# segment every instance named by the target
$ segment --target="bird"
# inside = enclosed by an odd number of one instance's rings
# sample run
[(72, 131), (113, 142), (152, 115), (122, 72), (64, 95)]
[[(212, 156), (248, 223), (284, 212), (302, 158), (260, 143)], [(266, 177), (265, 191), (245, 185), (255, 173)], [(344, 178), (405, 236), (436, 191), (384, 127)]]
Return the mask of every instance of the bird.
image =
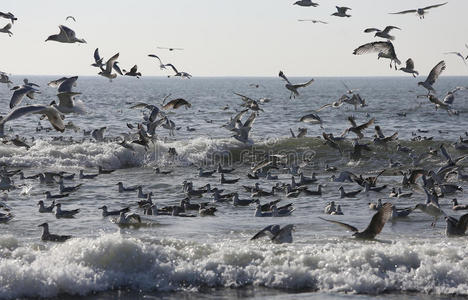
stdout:
[(62, 43), (86, 43), (85, 39), (81, 39), (77, 38), (75, 32), (71, 29), (63, 25), (59, 25), (60, 32), (59, 33), (54, 35), (50, 35), (45, 41), (54, 41)]
[(66, 17), (66, 21), (70, 19), (74, 21), (75, 23), (76, 21), (76, 19), (72, 16), (71, 15)]
[(352, 9), (348, 7), (342, 7), (336, 6), (337, 12), (333, 13), (332, 16), (343, 17), (351, 17), (351, 15), (346, 14), (347, 11)]
[(251, 240), (255, 240), (264, 236), (268, 236), (273, 243), (281, 244), (282, 243), (292, 243), (293, 241), (292, 232), (295, 228), (294, 224), (289, 224), (282, 227), (279, 225), (271, 225), (267, 226), (261, 230), (251, 238)]
[(331, 220), (326, 219), (319, 217), (322, 220), (336, 224), (342, 226), (351, 231), (354, 232), (353, 237), (360, 239), (371, 240), (375, 238), (382, 230), (385, 224), (390, 218), (392, 215), (392, 210), (393, 204), (386, 202), (388, 203), (384, 203), (378, 212), (374, 214), (367, 228), (361, 232), (355, 227), (342, 222)]
[(179, 72), (173, 64), (165, 64), (165, 67), (171, 67), (175, 73), (174, 77), (175, 76), (179, 76), (178, 77), (190, 79), (193, 76), (188, 73), (184, 72)]
[(41, 201), (38, 201), (37, 205), (39, 205), (39, 213), (52, 213), (55, 206), (55, 200), (53, 200), (50, 206), (45, 206), (45, 205), (43, 200), (39, 200)]
[(35, 93), (40, 93), (40, 91), (33, 86), (32, 85), (24, 84), (26, 85), (16, 86), (11, 89), (14, 90), (12, 97), (10, 101), (10, 109), (12, 109), (20, 103), (24, 97), (25, 96), (26, 96), (31, 99), (34, 99)]
[(160, 68), (161, 70), (166, 69), (166, 67), (158, 56), (154, 54), (150, 54), (147, 56), (152, 57), (158, 59), (158, 60), (160, 64)]
[(377, 52), (378, 54), (378, 59), (383, 58), (390, 59), (390, 68), (392, 68), (392, 63), (394, 63), (395, 70), (397, 69), (396, 64), (400, 65), (401, 63), (396, 54), (395, 49), (392, 42), (388, 41), (384, 42), (385, 41), (379, 41), (377, 42), (373, 42), (362, 45), (355, 49), (353, 52), (354, 55), (359, 55)]
[(139, 72), (137, 72), (138, 67), (136, 66), (138, 65), (134, 65), (128, 72), (124, 69), (122, 70), (125, 76), (130, 76), (139, 78), (141, 77), (141, 73)]
[(84, 174), (84, 170), (81, 169), (79, 173), (79, 179), (93, 179), (99, 175), (100, 174)]
[(393, 40), (396, 38), (388, 33), (394, 29), (402, 30), (401, 29), (401, 28), (394, 26), (387, 26), (382, 30), (375, 28), (368, 28), (363, 31), (366, 33), (375, 32), (375, 37), (380, 37), (389, 40)]
[(398, 12), (389, 14), (401, 14), (416, 13), (417, 17), (418, 15), (420, 19), (424, 19), (424, 17), (427, 12), (427, 10), (434, 8), (436, 8), (447, 4), (449, 2), (445, 2), (445, 3), (433, 5), (422, 8), (412, 9)]
[(133, 214), (128, 214), (125, 212), (121, 212), (118, 218), (113, 221), (118, 225), (123, 226), (127, 225), (140, 224), (141, 222), (141, 218), (138, 214), (132, 213)]
[(448, 55), (450, 54), (458, 56), (464, 63), (466, 66), (466, 60), (464, 56), (459, 52), (453, 51), (449, 52), (444, 52), (444, 54)]
[(464, 236), (468, 227), (468, 214), (463, 214), (458, 220), (454, 217), (450, 216), (446, 216), (445, 218), (447, 226), (446, 227), (446, 234), (448, 237), (463, 236)]
[(43, 232), (41, 236), (41, 240), (44, 241), (45, 241), (63, 242), (73, 237), (70, 235), (63, 235), (51, 234), (49, 231), (49, 227), (48, 223), (43, 223), (37, 226), (39, 227), (43, 227)]
[(168, 103), (161, 107), (166, 110), (171, 109), (177, 109), (183, 106), (187, 109), (191, 107), (191, 103), (190, 103), (184, 99), (180, 98), (178, 98), (168, 102)]
[(60, 180), (59, 183), (59, 190), (61, 194), (67, 193), (71, 193), (77, 191), (82, 185), (83, 184), (79, 184), (75, 186), (64, 186), (63, 181), (64, 180)]
[(222, 184), (233, 184), (237, 183), (240, 179), (240, 178), (231, 179), (227, 179), (224, 177), (224, 173), (221, 173), (220, 182)]
[(299, 0), (301, 1), (297, 1), (292, 5), (296, 5), (304, 7), (316, 7), (320, 5), (317, 3), (315, 3), (310, 0)]
[(12, 24), (10, 23), (6, 24), (3, 28), (0, 28), (0, 32), (5, 33), (7, 33), (10, 37), (14, 34), (9, 30), (12, 28)]
[(99, 54), (99, 50), (97, 47), (94, 52), (94, 59), (95, 61), (91, 66), (99, 68), (101, 68), (105, 65), (103, 63), (103, 59)]
[(105, 69), (101, 66), (100, 68), (101, 70), (102, 71), (97, 74), (103, 76), (110, 79), (111, 80), (117, 77), (117, 75), (116, 73), (112, 73), (113, 70), (116, 70), (116, 72), (121, 74), (123, 74), (117, 70), (119, 70), (117, 66), (116, 68), (116, 62), (119, 57), (119, 53), (117, 53), (108, 60), (105, 65)]
[(432, 201), (428, 203), (418, 203), (414, 208), (414, 209), (418, 209), (427, 214), (435, 218), (431, 226), (434, 228), (439, 217), (447, 215), (445, 213), (438, 204)]
[(14, 23), (14, 21), (19, 20), (10, 12), (6, 13), (0, 12), (0, 17), (7, 19), (9, 19), (10, 20), (13, 25)]
[(8, 89), (13, 82), (10, 79), (8, 75), (2, 72), (0, 72), (0, 83), (4, 83), (7, 84)]
[(108, 209), (106, 205), (97, 208), (102, 210), (102, 216), (105, 217), (110, 216), (119, 215), (123, 212), (125, 213), (130, 211), (130, 208), (128, 207), (126, 207), (122, 209), (112, 211), (108, 211)]
[(418, 86), (421, 86), (428, 90), (428, 94), (432, 93), (436, 93), (435, 92), (433, 85), (436, 81), (442, 72), (446, 69), (446, 65), (445, 61), (440, 61), (437, 65), (433, 67), (433, 68), (430, 72), (425, 81), (421, 82), (418, 82)]
[(105, 169), (101, 166), (98, 166), (98, 174), (110, 174), (114, 172), (116, 170), (112, 169)]
[(317, 114), (313, 113), (312, 113), (301, 117), (299, 120), (301, 122), (313, 124), (321, 124), (323, 123), (321, 119)]
[(457, 199), (455, 198), (451, 200), (452, 204), (452, 210), (456, 210), (454, 211), (461, 210), (468, 210), (468, 205), (466, 204), (459, 204)]
[(7, 115), (4, 117), (0, 117), (0, 136), (4, 136), (4, 125), (8, 122), (29, 114), (39, 114), (47, 116), (49, 121), (55, 130), (62, 132), (65, 130), (65, 124), (63, 123), (62, 116), (58, 110), (51, 106), (37, 105), (26, 106), (17, 108), (13, 110)]
[(353, 116), (349, 116), (348, 119), (351, 125), (351, 127), (347, 128), (341, 135), (342, 137), (348, 134), (348, 132), (351, 132), (357, 135), (359, 139), (365, 138), (364, 137), (364, 135), (362, 133), (362, 131), (366, 129), (375, 122), (375, 118), (370, 119), (369, 121), (361, 125), (357, 125)]
[(414, 78), (415, 77), (419, 75), (419, 72), (415, 70), (414, 69), (414, 63), (412, 59), (410, 58), (404, 63), (406, 64), (405, 67), (400, 68), (399, 70), (403, 71), (403, 72), (412, 74)]
[(57, 194), (53, 195), (49, 192), (51, 191), (47, 191), (43, 193), (46, 195), (46, 199), (57, 199), (64, 198), (69, 196), (69, 193)]
[(306, 87), (314, 82), (314, 79), (312, 79), (304, 83), (298, 84), (293, 84), (291, 83), (283, 72), (284, 71), (280, 71), (279, 73), (279, 77), (280, 77), (286, 81), (288, 83), (284, 86), (291, 92), (289, 99), (296, 98), (296, 96), (299, 96), (298, 89)]
[(324, 24), (328, 24), (329, 23), (324, 21), (313, 19), (298, 19), (299, 22), (311, 22), (315, 24), (316, 23)]
[(340, 194), (340, 198), (354, 198), (363, 190), (361, 189), (355, 191), (347, 192), (344, 191), (344, 187), (342, 186), (339, 187)]
[(56, 210), (55, 214), (56, 218), (74, 218), (74, 216), (80, 212), (80, 209), (68, 210), (62, 210), (61, 207), (61, 203), (57, 203), (59, 204), (55, 204), (56, 208)]
[(452, 105), (455, 99), (455, 93), (461, 90), (465, 90), (467, 88), (465, 87), (457, 87), (453, 89), (447, 92), (447, 93), (443, 100), (443, 103), (447, 104)]
[(167, 47), (156, 47), (159, 49), (167, 50), (171, 51), (178, 50), (184, 50), (183, 48)]

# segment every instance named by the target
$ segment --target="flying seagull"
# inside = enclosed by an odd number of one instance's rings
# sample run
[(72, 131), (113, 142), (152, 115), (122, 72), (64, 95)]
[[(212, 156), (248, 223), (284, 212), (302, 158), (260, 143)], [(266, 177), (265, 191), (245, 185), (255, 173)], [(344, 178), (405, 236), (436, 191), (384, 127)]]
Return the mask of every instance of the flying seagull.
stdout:
[(394, 29), (402, 30), (401, 29), (401, 28), (394, 26), (387, 26), (382, 30), (375, 28), (368, 28), (364, 30), (365, 33), (376, 32), (374, 36), (377, 37), (379, 37), (390, 40), (394, 40), (396, 38), (388, 33)]
[(114, 70), (119, 73), (122, 74), (119, 69), (117, 65), (116, 67), (118, 56), (119, 58), (119, 53), (118, 53), (113, 56), (106, 62), (105, 69), (101, 66), (101, 72), (97, 73), (100, 75), (110, 79), (111, 80), (117, 77), (117, 74), (111, 72)]
[(166, 67), (162, 62), (160, 58), (156, 55), (154, 54), (150, 54), (147, 56), (152, 57), (153, 57), (159, 60), (160, 66), (161, 71), (162, 69), (166, 69)]
[(298, 19), (299, 22), (311, 22), (315, 24), (316, 23), (327, 24), (329, 23), (324, 21), (312, 19)]
[(71, 29), (63, 25), (59, 25), (60, 32), (59, 33), (54, 35), (50, 35), (45, 41), (54, 41), (62, 43), (76, 43), (74, 42), (81, 43), (86, 43), (85, 39), (80, 39), (76, 37), (75, 32)]
[(459, 52), (451, 51), (453, 52), (445, 52), (444, 54), (448, 55), (449, 54), (455, 55), (459, 57), (464, 63), (466, 66), (466, 60), (464, 56)]
[(38, 89), (36, 89), (33, 85), (27, 84), (23, 84), (25, 85), (17, 86), (13, 87), (12, 90), (14, 90), (12, 97), (10, 101), (10, 109), (14, 108), (17, 105), (21, 102), (24, 97), (25, 96), (26, 96), (31, 99), (35, 99), (34, 98), (35, 93), (40, 93)]
[(74, 20), (72, 21), (76, 22), (76, 19), (72, 16), (71, 15), (66, 17), (66, 21), (69, 19)]
[(125, 76), (130, 76), (139, 78), (141, 77), (141, 73), (136, 70), (138, 69), (137, 65), (135, 65), (129, 70), (131, 71), (126, 71), (124, 68), (123, 71)]
[(378, 52), (378, 59), (383, 58), (390, 59), (390, 69), (392, 66), (392, 62), (393, 62), (396, 70), (396, 64), (400, 65), (401, 63), (396, 54), (393, 44), (389, 41), (384, 42), (383, 41), (379, 42), (373, 42), (365, 44), (355, 49), (353, 52), (354, 55), (359, 55), (371, 53)]
[(342, 7), (336, 6), (337, 12), (333, 13), (332, 16), (343, 17), (351, 17), (351, 15), (346, 14), (347, 10), (351, 10), (351, 8), (346, 7)]
[(291, 93), (289, 99), (294, 98), (296, 98), (296, 96), (299, 96), (298, 89), (301, 88), (307, 87), (309, 85), (313, 82), (314, 82), (314, 79), (312, 79), (306, 82), (307, 83), (296, 84), (292, 84), (281, 70), (279, 73), (279, 77), (283, 78), (287, 83), (285, 86)]
[(6, 13), (0, 12), (0, 17), (11, 20), (11, 23), (14, 24), (14, 20), (15, 21), (18, 19), (10, 12)]
[(299, 0), (301, 1), (297, 1), (292, 5), (296, 5), (304, 7), (311, 7), (309, 6), (316, 7), (320, 5), (317, 3), (315, 3), (310, 0)]
[(103, 63), (103, 59), (104, 58), (100, 57), (98, 48), (96, 48), (94, 52), (94, 58), (95, 62), (92, 64), (90, 65), (96, 67), (101, 68), (105, 65)]
[(428, 6), (427, 7), (414, 9), (402, 11), (394, 13), (389, 13), (392, 14), (401, 14), (416, 13), (419, 17), (420, 19), (424, 19), (425, 14), (427, 13), (426, 11), (430, 9), (442, 6), (448, 3), (449, 2), (445, 2), (445, 3)]
[(254, 240), (264, 236), (268, 236), (274, 244), (275, 243), (292, 243), (293, 240), (292, 233), (295, 227), (293, 224), (289, 224), (282, 227), (279, 226), (281, 225), (270, 225), (264, 228), (252, 237), (251, 240)]
[(9, 30), (12, 28), (12, 24), (10, 23), (6, 24), (2, 29), (1, 27), (0, 32), (5, 33), (7, 33), (10, 37), (14, 34)]
[(392, 215), (392, 204), (387, 202), (387, 203), (383, 204), (379, 211), (373, 216), (370, 223), (367, 228), (363, 231), (359, 232), (357, 228), (348, 224), (337, 221), (325, 219), (320, 217), (318, 217), (322, 220), (336, 224), (342, 226), (351, 231), (354, 232), (353, 236), (359, 239), (366, 239), (371, 240), (375, 238), (382, 230), (385, 224), (390, 218)]
[(156, 47), (159, 49), (163, 49), (171, 51), (178, 50), (183, 50), (183, 48), (179, 48), (167, 47)]
[(162, 107), (162, 108), (166, 110), (169, 109), (177, 109), (183, 106), (185, 106), (186, 109), (191, 107), (191, 103), (190, 103), (184, 99), (180, 98), (178, 98), (170, 101)]
[(409, 73), (413, 75), (413, 77), (417, 77), (415, 76), (419, 75), (418, 71), (414, 70), (414, 63), (412, 59), (410, 58), (406, 61), (406, 65), (405, 67), (398, 69), (404, 72)]
[(188, 73), (184, 72), (179, 72), (175, 67), (173, 64), (167, 64), (164, 66), (169, 67), (171, 67), (176, 74), (173, 76), (178, 76), (182, 78), (187, 78), (189, 79), (193, 76)]
[(430, 72), (428, 76), (424, 82), (418, 82), (418, 85), (423, 87), (427, 89), (428, 90), (428, 94), (432, 92), (436, 92), (432, 86), (435, 82), (441, 73), (446, 69), (446, 65), (444, 61), (440, 61)]

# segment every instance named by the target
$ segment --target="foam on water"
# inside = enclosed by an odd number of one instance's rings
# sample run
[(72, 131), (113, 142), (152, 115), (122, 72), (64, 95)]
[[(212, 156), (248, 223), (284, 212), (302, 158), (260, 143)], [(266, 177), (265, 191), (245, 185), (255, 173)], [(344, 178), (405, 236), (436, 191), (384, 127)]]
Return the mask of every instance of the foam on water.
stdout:
[(93, 292), (122, 288), (147, 291), (194, 291), (207, 287), (225, 287), (260, 286), (298, 291), (338, 292), (372, 294), (396, 291), (420, 292), (447, 295), (468, 295), (468, 260), (465, 254), (468, 248), (463, 240), (433, 243), (429, 240), (408, 241), (385, 244), (375, 242), (361, 243), (351, 240), (323, 239), (308, 243), (299, 243), (288, 245), (273, 245), (261, 242), (255, 243), (225, 240), (210, 244), (170, 239), (163, 240), (126, 238), (118, 234), (103, 234), (98, 238), (77, 238), (62, 244), (49, 244), (44, 246), (36, 244), (20, 245), (12, 236), (0, 238), (0, 299), (12, 299), (19, 297), (52, 297), (60, 294), (85, 295)]

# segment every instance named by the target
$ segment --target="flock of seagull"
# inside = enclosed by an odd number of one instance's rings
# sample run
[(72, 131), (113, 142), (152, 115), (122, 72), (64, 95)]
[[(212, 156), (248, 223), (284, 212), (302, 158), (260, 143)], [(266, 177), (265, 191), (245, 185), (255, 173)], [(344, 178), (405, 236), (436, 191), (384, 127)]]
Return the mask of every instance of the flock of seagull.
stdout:
[[(369, 208), (376, 211), (366, 229), (360, 231), (354, 226), (329, 218), (320, 219), (343, 227), (352, 232), (354, 237), (361, 239), (374, 239), (382, 230), (386, 222), (391, 219), (405, 218), (417, 209), (432, 217), (434, 226), (439, 218), (445, 217), (447, 236), (464, 236), (468, 226), (468, 213), (457, 219), (447, 214), (440, 206), (439, 199), (459, 192), (463, 189), (453, 181), (468, 181), (468, 175), (463, 174), (462, 162), (468, 155), (453, 158), (443, 143), (436, 149), (430, 148), (421, 153), (397, 143), (395, 150), (409, 160), (410, 164), (390, 160), (388, 168), (376, 171), (378, 175), (368, 177), (327, 165), (323, 172), (332, 172), (331, 181), (356, 183), (360, 189), (346, 192), (343, 186), (339, 186), (340, 199), (355, 198), (361, 193), (381, 194), (388, 185), (378, 185), (378, 180), (381, 175), (392, 170), (401, 172), (402, 180), (401, 187), (393, 188), (388, 197), (405, 198), (412, 197), (412, 192), (403, 192), (402, 188), (424, 191), (427, 198), (426, 203), (419, 203), (413, 207), (399, 208), (389, 202), (369, 203)], [(325, 183), (321, 183), (314, 172), (310, 178), (304, 175), (303, 170), (312, 161), (305, 161), (298, 165), (290, 163), (285, 156), (269, 155), (255, 162), (246, 176), (248, 180), (280, 180), (279, 174), (289, 174), (290, 182), (277, 183), (270, 188), (263, 189), (257, 181), (254, 185), (238, 185), (240, 178), (228, 178), (229, 174), (235, 171), (220, 164), (213, 170), (198, 169), (198, 177), (203, 178), (213, 178), (219, 174), (219, 187), (213, 187), (209, 184), (196, 188), (192, 181), (183, 181), (184, 198), (177, 204), (161, 207), (152, 201), (152, 191), (144, 192), (142, 186), (126, 186), (121, 182), (117, 183), (119, 193), (135, 193), (140, 200), (136, 203), (144, 215), (165, 215), (177, 217), (197, 217), (189, 211), (197, 211), (199, 216), (213, 216), (217, 211), (216, 206), (230, 202), (234, 207), (255, 205), (254, 217), (288, 217), (295, 211), (293, 203), (279, 205), (280, 199), (261, 204), (260, 198), (282, 195), (289, 199), (304, 195), (308, 197), (319, 197), (323, 195)], [(25, 97), (32, 99), (40, 92), (39, 86), (25, 79), (22, 85), (13, 87), (9, 113), (0, 119), (0, 135), (5, 143), (10, 143), (18, 147), (29, 147), (25, 141), (17, 136), (9, 139), (5, 133), (5, 124), (30, 114), (36, 114), (47, 118), (54, 129), (60, 132), (75, 126), (70, 123), (64, 124), (65, 114), (86, 114), (84, 103), (74, 98), (82, 93), (73, 90), (77, 85), (78, 76), (60, 78), (47, 84), (52, 88), (57, 88), (58, 102), (54, 101), (47, 105), (30, 105), (20, 106)], [(139, 102), (129, 108), (144, 111), (142, 122), (126, 125), (133, 133), (118, 141), (119, 145), (131, 151), (138, 147), (148, 148), (156, 139), (156, 129), (160, 127), (168, 130), (171, 136), (178, 128), (165, 111), (181, 108), (189, 109), (193, 105), (181, 97), (167, 102), (169, 95), (163, 99), (161, 105)], [(80, 190), (82, 184), (66, 186), (64, 182), (74, 180), (75, 174), (64, 172), (44, 172), (26, 177), (22, 170), (8, 170), (5, 166), (1, 171), (0, 190), (8, 191), (17, 187), (11, 178), (18, 175), (21, 180), (37, 180), (41, 183), (51, 185), (58, 184), (58, 193), (45, 192), (45, 200), (38, 201), (39, 213), (54, 213), (57, 219), (79, 217), (80, 209), (62, 210), (62, 204), (54, 202)], [(398, 132), (386, 137), (380, 126), (376, 125), (373, 142), (363, 143), (365, 132), (376, 122), (374, 117), (359, 125), (351, 115), (348, 119), (350, 124), (339, 137), (323, 131), (323, 144), (343, 156), (349, 144), (345, 138), (349, 134), (355, 134), (348, 159), (358, 161), (374, 147), (393, 147), (397, 142)], [(236, 93), (242, 100), (241, 111), (235, 114), (223, 127), (233, 133), (232, 137), (243, 143), (252, 143), (249, 134), (257, 117), (263, 112), (262, 106), (271, 100), (266, 98), (256, 100), (250, 97)], [(390, 69), (401, 65), (392, 42), (396, 38), (389, 32), (402, 29), (396, 26), (387, 26), (383, 29), (368, 28), (363, 31), (386, 41), (372, 41), (353, 50), (355, 55), (377, 53), (377, 58), (390, 59)], [(445, 61), (440, 61), (433, 68), (425, 80), (417, 84), (428, 91), (424, 96), (439, 109), (445, 109), (450, 115), (459, 113), (452, 108), (455, 93), (466, 88), (457, 87), (447, 93), (443, 100), (438, 99), (433, 85), (446, 67)], [(118, 65), (119, 53), (115, 54), (105, 61), (96, 47), (92, 66), (98, 68), (98, 74), (111, 80), (119, 76), (142, 77), (135, 64), (128, 72)], [(356, 91), (346, 87), (347, 91), (339, 100), (321, 107), (314, 113), (300, 117), (301, 122), (322, 125), (322, 120), (318, 114), (322, 109), (340, 107), (346, 103), (352, 105), (357, 109), (368, 105)], [(103, 217), (116, 216), (112, 221), (120, 226), (145, 226), (140, 213), (130, 212), (130, 207), (111, 210), (106, 205), (99, 207)], [(250, 239), (254, 240), (267, 235), (273, 243), (289, 243), (293, 241), (292, 232), (296, 228), (292, 223), (284, 226), (273, 224), (264, 228)], [(61, 43), (86, 43), (85, 39), (76, 37), (75, 31), (61, 24), (59, 34), (50, 35), (45, 41), (53, 41)], [(299, 91), (313, 83), (314, 79), (301, 83), (292, 83), (281, 70), (278, 75), (286, 82), (285, 87), (290, 93), (289, 100), (300, 96)], [(163, 63), (158, 54), (147, 55), (157, 60), (160, 70), (171, 68), (175, 76), (188, 79), (192, 77), (188, 72), (179, 71), (172, 63)], [(62, 242), (72, 237), (50, 233), (48, 223), (42, 223), (42, 240)], [(428, 10), (446, 5), (448, 2), (421, 8), (402, 11), (393, 14), (415, 13), (423, 20)], [(115, 172), (99, 167), (97, 174), (86, 174), (81, 169), (78, 179), (86, 181)], [(17, 19), (12, 13), (0, 13), (0, 17), (10, 20), (0, 31), (12, 36), (11, 28)], [(341, 206), (332, 201), (324, 209), (324, 214), (338, 216), (345, 214)], [(7, 202), (0, 202), (0, 206), (5, 212), (0, 213), (0, 222), (7, 222), (14, 217)], [(400, 70), (415, 77), (420, 76), (411, 57)], [(87, 133), (97, 142), (106, 141), (104, 127)], [(468, 151), (468, 137), (461, 137), (452, 145), (459, 151)], [(349, 18), (350, 7), (337, 7), (332, 16)], [(307, 136), (307, 128), (299, 128), (297, 135), (290, 128), (291, 138), (301, 139)], [(305, 7), (315, 7), (320, 5), (309, 0), (299, 0), (293, 4)], [(468, 209), (468, 205), (459, 204), (457, 199), (452, 199), (452, 210)], [(157, 168), (153, 171), (159, 176), (167, 176), (173, 171)], [(7, 74), (1, 71), (0, 83), (12, 84)], [(212, 201), (195, 203), (191, 199), (204, 197), (209, 194)], [(242, 188), (252, 196), (248, 199), (241, 199), (238, 192)], [(235, 191), (223, 193), (221, 186), (236, 186)], [(177, 149), (170, 147), (168, 155), (177, 157)], [(466, 63), (466, 58), (459, 52), (446, 52), (458, 56)], [(170, 51), (183, 50), (182, 48), (158, 47)], [(326, 24), (322, 20), (298, 20)], [(424, 168), (422, 164), (430, 161), (432, 167)], [(437, 162), (443, 165), (437, 169), (432, 166)], [(77, 22), (72, 15), (65, 19)], [(317, 189), (310, 189), (311, 184), (317, 184)], [(242, 117), (250, 111), (244, 122)], [(257, 89), (260, 84), (253, 84)]]

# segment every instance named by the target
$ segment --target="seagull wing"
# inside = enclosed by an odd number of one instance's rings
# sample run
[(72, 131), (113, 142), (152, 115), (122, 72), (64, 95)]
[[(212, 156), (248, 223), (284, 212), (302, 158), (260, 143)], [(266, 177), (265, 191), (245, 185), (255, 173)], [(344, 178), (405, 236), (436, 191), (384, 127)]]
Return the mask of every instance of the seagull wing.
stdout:
[(252, 112), (248, 119), (246, 121), (243, 125), (243, 127), (251, 128), (255, 120), (257, 115), (256, 114), (255, 112)]
[(394, 26), (386, 26), (384, 30), (382, 31), (388, 33), (392, 30), (395, 29), (401, 30), (401, 28)]
[(407, 10), (394, 13), (389, 13), (392, 14), (401, 14), (416, 13), (417, 11), (417, 9), (410, 9), (412, 10)]
[(56, 130), (63, 132), (65, 128), (65, 126), (63, 122), (60, 114), (55, 108), (50, 106), (36, 105), (29, 105), (31, 106), (26, 106), (18, 108), (12, 111), (4, 118), (0, 122), (1, 125), (7, 122), (21, 117), (25, 115), (32, 114), (45, 114), (52, 125)]
[(367, 233), (375, 236), (381, 232), (385, 224), (389, 219), (392, 215), (392, 204), (387, 202), (383, 204), (382, 208), (373, 216), (370, 223), (367, 228), (363, 231), (363, 233)]
[(62, 107), (73, 108), (74, 104), (74, 101), (73, 101), (76, 94), (77, 93), (66, 92), (61, 93), (57, 94), (58, 99), (59, 97), (60, 106)]
[(75, 32), (71, 29), (66, 26), (62, 25), (59, 26), (61, 32), (60, 33), (60, 34), (64, 33), (68, 40), (72, 40), (76, 38)]
[(10, 109), (11, 109), (20, 103), (26, 94), (27, 94), (35, 89), (29, 86), (23, 86), (18, 89), (15, 90), (10, 101)]
[(272, 241), (276, 242), (280, 242), (280, 243), (286, 240), (292, 241), (291, 231), (294, 229), (294, 225), (292, 224), (288, 224), (282, 228), (272, 237)]
[(446, 69), (446, 65), (444, 61), (441, 61), (432, 69), (427, 78), (426, 81), (428, 83), (431, 85), (433, 85), (441, 73)]
[(98, 48), (96, 48), (94, 52), (94, 58), (96, 63), (100, 63), (102, 60), (102, 58), (100, 57)]
[(78, 78), (78, 76), (75, 76), (68, 78), (63, 81), (62, 82), (59, 86), (58, 89), (58, 93), (71, 92), (72, 90), (72, 88), (76, 86), (76, 82)]
[(406, 68), (412, 70), (414, 69), (414, 63), (412, 59), (410, 57), (406, 62)]
[(357, 130), (361, 131), (367, 128), (374, 123), (375, 119), (376, 118), (372, 118), (372, 119), (368, 121), (368, 122), (356, 127)]
[(113, 68), (118, 74), (123, 75), (123, 74), (119, 66), (118, 67), (118, 62), (116, 62), (113, 64)]
[(392, 43), (387, 41), (388, 42), (379, 41), (377, 42), (373, 42), (365, 44), (355, 49), (353, 53), (355, 55), (359, 55), (371, 53), (376, 52), (381, 52), (386, 54), (390, 54), (393, 50), (394, 53), (394, 48)]
[(261, 230), (250, 239), (253, 240), (254, 240), (264, 236), (268, 236), (271, 238), (273, 238), (280, 230), (280, 226), (278, 225), (270, 225), (268, 226), (267, 226)]
[(445, 3), (433, 5), (431, 6), (424, 7), (423, 10), (426, 10), (442, 6), (448, 3), (449, 2), (445, 2)]
[(307, 86), (313, 83), (314, 81), (314, 79), (312, 79), (304, 83), (299, 84), (295, 84), (294, 87), (297, 88), (302, 88)]
[(378, 32), (382, 30), (375, 28), (368, 28), (364, 30), (365, 33), (374, 32)]
[(171, 67), (176, 74), (178, 74), (179, 73), (175, 66), (172, 64), (168, 64), (164, 65), (167, 66)]
[(358, 232), (358, 229), (355, 227), (345, 223), (337, 221), (331, 220), (326, 219), (321, 217), (318, 217), (319, 219), (332, 223), (339, 225), (346, 228), (348, 230), (354, 232)]
[(159, 60), (160, 64), (163, 64), (161, 60), (157, 55), (153, 54), (150, 54), (147, 56), (157, 58)]
[(291, 83), (282, 71), (279, 72), (279, 77), (283, 78), (288, 84), (292, 84)]
[(116, 61), (119, 57), (119, 53), (116, 54), (109, 59), (106, 63), (106, 70), (104, 70), (108, 73), (111, 73), (113, 68)]

